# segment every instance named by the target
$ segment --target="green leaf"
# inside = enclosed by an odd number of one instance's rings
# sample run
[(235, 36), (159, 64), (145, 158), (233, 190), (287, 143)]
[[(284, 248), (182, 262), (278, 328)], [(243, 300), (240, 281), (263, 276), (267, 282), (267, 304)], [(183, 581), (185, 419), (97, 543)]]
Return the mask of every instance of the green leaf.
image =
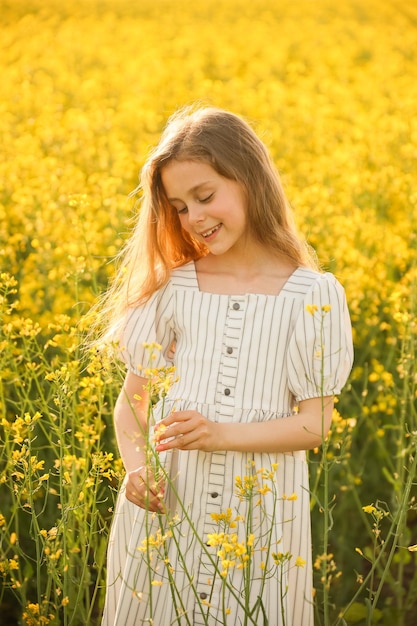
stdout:
[(372, 611), (372, 617), (371, 624), (377, 624), (381, 621), (383, 614), (379, 609), (373, 609), (373, 612), (371, 607), (361, 603), (355, 601), (349, 608), (346, 612), (344, 616), (346, 618), (347, 624), (355, 624), (362, 621), (366, 619), (370, 612)]

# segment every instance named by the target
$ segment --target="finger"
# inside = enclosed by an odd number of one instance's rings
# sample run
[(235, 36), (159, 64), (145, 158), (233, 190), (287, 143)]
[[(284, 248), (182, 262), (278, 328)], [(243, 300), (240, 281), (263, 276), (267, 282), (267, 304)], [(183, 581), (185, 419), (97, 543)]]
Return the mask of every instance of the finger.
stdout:
[(150, 511), (155, 512), (165, 512), (165, 504), (163, 498), (164, 497), (162, 492), (157, 492), (156, 494), (148, 493), (145, 498), (144, 504), (142, 508), (145, 508)]
[(127, 499), (134, 504), (142, 508), (151, 512), (165, 512), (165, 506), (163, 500), (163, 493), (161, 492), (153, 493), (149, 491), (146, 491), (142, 493), (133, 491), (127, 491), (126, 494)]
[(205, 418), (200, 415), (193, 412), (184, 412), (180, 414), (175, 414), (176, 416), (172, 423), (168, 425), (163, 424), (163, 422), (160, 422), (161, 426), (156, 432), (157, 436), (160, 440), (172, 437), (177, 437), (191, 432), (197, 429)]
[(174, 413), (171, 413), (158, 422), (155, 426), (155, 430), (157, 430), (162, 426), (163, 428), (167, 428), (171, 426), (176, 421), (177, 421), (174, 416), (176, 415), (175, 411)]
[(142, 481), (140, 485), (140, 494), (149, 494), (154, 497), (159, 496), (159, 494), (165, 490), (165, 481), (163, 475), (157, 479), (152, 475), (150, 475), (148, 480), (142, 477)]
[(194, 430), (186, 434), (181, 434), (168, 440), (162, 440), (156, 447), (156, 452), (162, 452), (173, 449), (186, 450), (199, 449), (199, 436)]
[(179, 422), (183, 422), (188, 420), (196, 413), (193, 411), (174, 411), (160, 421), (156, 426), (156, 428), (161, 424), (167, 427)]
[(164, 496), (165, 488), (165, 481), (163, 476), (160, 476), (157, 481), (152, 472), (145, 473), (133, 471), (129, 476), (126, 486), (126, 496), (128, 500), (143, 508), (154, 511), (163, 509), (163, 504), (161, 505)]
[(178, 448), (181, 446), (181, 442), (185, 436), (182, 432), (178, 432), (179, 429), (175, 428), (175, 431), (170, 429), (163, 434), (162, 434), (160, 439), (156, 440), (156, 446), (155, 448), (157, 452)]

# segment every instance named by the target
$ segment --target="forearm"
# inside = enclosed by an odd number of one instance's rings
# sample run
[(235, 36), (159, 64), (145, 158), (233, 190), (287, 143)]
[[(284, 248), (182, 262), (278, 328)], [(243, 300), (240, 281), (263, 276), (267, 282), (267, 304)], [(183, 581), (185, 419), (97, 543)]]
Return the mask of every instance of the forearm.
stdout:
[(174, 412), (162, 420), (157, 430), (158, 442), (156, 450), (160, 452), (171, 449), (191, 450), (196, 449), (208, 452), (223, 451), (277, 453), (311, 449), (321, 444), (328, 433), (332, 419), (333, 403), (332, 397), (306, 399), (300, 402), (298, 413), (285, 418), (279, 418), (265, 422), (233, 423), (213, 422), (195, 410)]
[(117, 444), (122, 461), (127, 472), (133, 471), (142, 465), (146, 465), (146, 454), (147, 408), (147, 397), (142, 386), (140, 395), (132, 386), (128, 381), (123, 387), (115, 405), (114, 416), (114, 422)]
[(116, 437), (119, 453), (127, 472), (134, 470), (141, 465), (145, 465), (145, 439), (142, 425), (132, 415), (132, 410), (128, 407), (123, 410), (116, 408), (114, 418)]
[(315, 415), (305, 413), (302, 415), (298, 414), (265, 422), (256, 422), (244, 424), (240, 423), (224, 423), (218, 424), (219, 444), (219, 449), (227, 451), (250, 452), (279, 453), (311, 449), (321, 444), (328, 431), (327, 424), (322, 428)]

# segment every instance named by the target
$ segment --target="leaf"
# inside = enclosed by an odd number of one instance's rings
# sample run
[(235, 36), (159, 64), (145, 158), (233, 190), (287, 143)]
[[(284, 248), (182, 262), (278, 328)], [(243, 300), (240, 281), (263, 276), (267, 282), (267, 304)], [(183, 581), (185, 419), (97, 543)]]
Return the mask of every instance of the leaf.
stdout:
[(364, 604), (357, 602), (353, 603), (348, 609), (344, 615), (346, 619), (347, 624), (355, 624), (362, 621), (366, 619), (371, 612), (372, 614), (371, 624), (378, 624), (381, 620), (383, 616), (382, 612), (378, 609), (372, 609), (369, 600), (366, 599)]

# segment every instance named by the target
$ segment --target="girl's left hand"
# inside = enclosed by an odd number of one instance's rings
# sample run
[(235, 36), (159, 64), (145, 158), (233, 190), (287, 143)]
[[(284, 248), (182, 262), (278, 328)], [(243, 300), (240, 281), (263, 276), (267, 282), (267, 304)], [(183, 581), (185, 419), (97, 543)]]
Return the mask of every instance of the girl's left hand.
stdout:
[(211, 452), (219, 450), (219, 424), (212, 422), (196, 411), (178, 411), (171, 414), (159, 422), (155, 427), (156, 452), (160, 452), (172, 449), (189, 450), (201, 450), (207, 452)]

